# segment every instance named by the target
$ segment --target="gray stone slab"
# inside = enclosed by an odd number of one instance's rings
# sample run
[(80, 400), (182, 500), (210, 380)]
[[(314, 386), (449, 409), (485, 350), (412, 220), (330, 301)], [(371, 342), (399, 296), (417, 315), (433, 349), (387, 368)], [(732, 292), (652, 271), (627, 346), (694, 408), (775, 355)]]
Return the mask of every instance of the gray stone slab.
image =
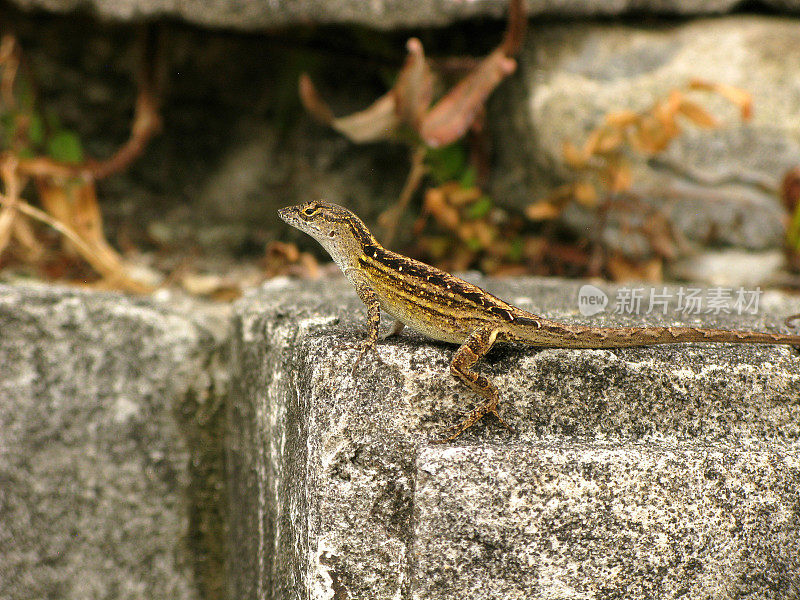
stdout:
[[(391, 28), (426, 25), (445, 25), (458, 20), (485, 16), (499, 18), (503, 13), (508, 1), (478, 0), (467, 2), (456, 0), (340, 0), (331, 1), (321, 0), (184, 0), (13, 0), (18, 6), (62, 12), (88, 8), (104, 18), (129, 21), (166, 16), (177, 17), (202, 25), (250, 30), (295, 24), (354, 23), (380, 28)], [(575, 17), (620, 15), (632, 12), (671, 15), (718, 14), (733, 10), (744, 3), (740, 0), (556, 0), (528, 0), (530, 15)], [(766, 0), (766, 4), (783, 11), (796, 12), (800, 7), (796, 0)]]
[[(278, 279), (238, 303), (233, 358), (235, 384), (229, 409), (227, 442), (230, 474), (230, 596), (238, 598), (410, 598), (414, 577), (415, 459), (419, 447), (437, 438), (477, 401), (452, 378), (447, 367), (454, 348), (408, 333), (378, 346), (381, 363), (371, 354), (352, 372), (357, 344), (364, 336), (364, 308), (344, 280), (295, 283)], [(514, 437), (490, 421), (465, 434), (463, 443), (506, 445), (554, 440), (585, 441), (614, 439), (619, 444), (669, 442), (682, 451), (683, 445), (718, 444), (760, 450), (765, 443), (792, 446), (800, 436), (800, 360), (792, 348), (682, 345), (671, 347), (620, 350), (498, 349), (478, 369), (496, 382), (503, 397), (502, 413), (520, 432)], [(636, 323), (623, 315), (604, 314), (590, 320), (577, 315), (578, 282), (525, 279), (513, 282), (488, 281), (489, 289), (506, 299), (550, 317), (606, 325)], [(800, 312), (800, 302), (772, 294), (762, 298), (762, 312), (755, 316), (719, 315), (713, 323), (722, 327), (775, 328), (784, 315)], [(681, 318), (652, 314), (638, 322), (677, 323)], [(684, 317), (683, 323), (713, 322), (709, 315), (702, 318)]]
[[(197, 303), (181, 307), (173, 303), (49, 287), (1, 286), (0, 291), (0, 584), (0, 597), (5, 600), (62, 599), (196, 599), (201, 585), (195, 573), (206, 579), (221, 556), (209, 556), (208, 538), (219, 534), (198, 531), (198, 521), (213, 525), (212, 510), (194, 503), (207, 489), (199, 476), (207, 462), (208, 447), (199, 448), (198, 414), (212, 421), (219, 392), (214, 386), (214, 357), (225, 329), (224, 321), (203, 313)], [(219, 484), (219, 475), (205, 471), (211, 485)]]
[(713, 598), (797, 598), (800, 593), (800, 487), (800, 450), (779, 446), (745, 450), (734, 447), (706, 447), (550, 442), (496, 446), (427, 447), (419, 451), (414, 499), (414, 569), (412, 598), (416, 600), (501, 598), (507, 600), (623, 598), (627, 599), (682, 598), (687, 600)]

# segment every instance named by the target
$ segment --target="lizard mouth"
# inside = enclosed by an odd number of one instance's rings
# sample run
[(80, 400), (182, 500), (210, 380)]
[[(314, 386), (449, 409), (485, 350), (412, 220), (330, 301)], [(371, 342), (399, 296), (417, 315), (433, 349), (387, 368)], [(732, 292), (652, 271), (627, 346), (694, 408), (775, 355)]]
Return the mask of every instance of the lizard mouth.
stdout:
[(278, 215), (280, 219), (289, 224), (293, 225), (296, 220), (293, 216), (292, 212), (293, 207), (289, 206), (278, 210)]

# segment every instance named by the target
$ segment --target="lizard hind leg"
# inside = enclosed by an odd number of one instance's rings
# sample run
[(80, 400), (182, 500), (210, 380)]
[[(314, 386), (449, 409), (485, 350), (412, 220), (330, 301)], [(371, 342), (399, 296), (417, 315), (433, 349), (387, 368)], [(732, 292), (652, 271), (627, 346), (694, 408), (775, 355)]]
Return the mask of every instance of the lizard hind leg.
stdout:
[(454, 440), (488, 414), (493, 414), (503, 426), (513, 432), (513, 428), (502, 419), (497, 411), (500, 399), (498, 389), (484, 376), (479, 374), (472, 369), (479, 359), (489, 352), (500, 330), (489, 328), (479, 328), (472, 333), (454, 355), (450, 365), (451, 374), (464, 383), (483, 398), (485, 402), (474, 409), (458, 424), (448, 430), (455, 432), (443, 441), (449, 441)]

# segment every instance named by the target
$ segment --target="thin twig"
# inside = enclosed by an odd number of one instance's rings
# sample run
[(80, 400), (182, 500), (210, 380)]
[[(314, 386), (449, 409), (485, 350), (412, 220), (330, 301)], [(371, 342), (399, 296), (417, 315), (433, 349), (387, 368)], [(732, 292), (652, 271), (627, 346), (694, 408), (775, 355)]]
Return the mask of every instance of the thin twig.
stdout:
[(138, 91), (130, 137), (110, 158), (101, 161), (91, 158), (80, 164), (71, 164), (57, 161), (47, 157), (38, 157), (30, 159), (19, 159), (19, 173), (36, 177), (91, 179), (95, 181), (124, 170), (137, 158), (142, 154), (150, 140), (161, 129), (161, 118), (159, 113), (161, 84), (160, 79), (160, 44), (151, 28), (146, 28), (140, 40), (142, 48), (138, 79)]
[(427, 149), (424, 145), (418, 145), (412, 152), (410, 171), (400, 195), (396, 204), (387, 209), (379, 216), (378, 221), (379, 225), (384, 229), (384, 243), (390, 245), (396, 233), (400, 218), (408, 205), (415, 191), (418, 189), (427, 170), (424, 163)]

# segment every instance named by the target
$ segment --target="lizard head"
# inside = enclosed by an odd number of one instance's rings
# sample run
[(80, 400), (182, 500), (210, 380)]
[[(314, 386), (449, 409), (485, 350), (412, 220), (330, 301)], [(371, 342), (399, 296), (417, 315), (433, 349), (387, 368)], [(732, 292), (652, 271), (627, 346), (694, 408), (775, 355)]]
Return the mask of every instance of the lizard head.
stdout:
[(313, 200), (299, 205), (282, 208), (278, 211), (279, 217), (288, 224), (314, 237), (328, 252), (337, 264), (343, 269), (357, 265), (358, 257), (363, 254), (365, 246), (378, 244), (375, 239), (360, 219), (346, 208), (330, 202)]

